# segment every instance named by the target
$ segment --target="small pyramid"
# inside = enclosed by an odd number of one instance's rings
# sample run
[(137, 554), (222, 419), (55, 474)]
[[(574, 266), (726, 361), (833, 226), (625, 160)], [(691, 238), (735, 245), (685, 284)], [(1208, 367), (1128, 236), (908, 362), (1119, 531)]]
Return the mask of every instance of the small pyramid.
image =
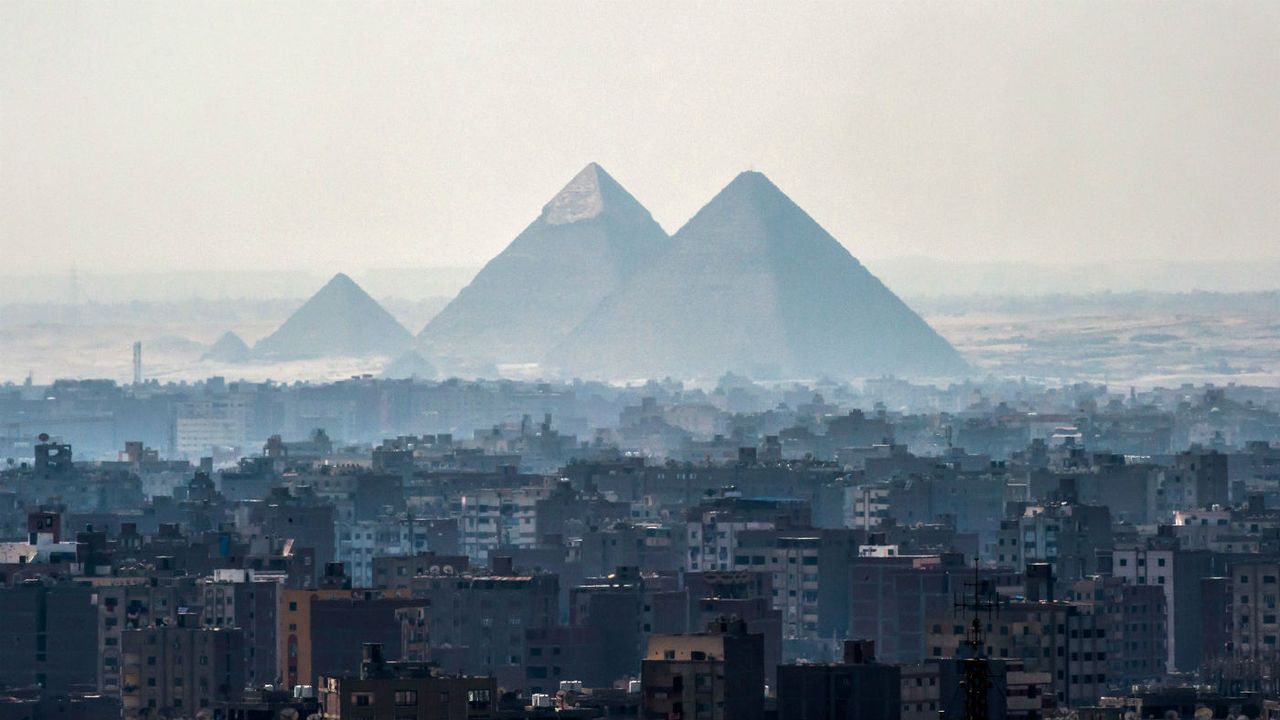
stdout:
[(287, 360), (339, 356), (395, 355), (407, 348), (412, 340), (411, 334), (347, 275), (339, 273), (297, 310), (274, 333), (255, 344), (253, 351), (256, 358)]
[(740, 174), (674, 235), (671, 250), (628, 280), (548, 355), (545, 362), (585, 376), (612, 379), (647, 377), (715, 377), (729, 370), (755, 377), (865, 377), (883, 375), (938, 377), (962, 374), (968, 367), (958, 353), (820, 226), (760, 172), (747, 172)]
[(419, 343), (435, 357), (498, 363), (538, 362), (548, 350), (564, 339), (597, 305), (649, 259), (667, 248), (669, 237), (641, 204), (596, 163), (589, 163), (543, 207), (541, 214), (475, 277), (419, 334)]
[(207, 350), (202, 357), (202, 361), (209, 361), (231, 363), (243, 363), (249, 361), (252, 355), (252, 350), (236, 333), (229, 331), (218, 338)]
[(427, 380), (434, 379), (437, 375), (437, 368), (417, 352), (411, 349), (390, 362), (383, 368), (382, 377), (389, 379), (401, 380), (406, 379), (422, 379)]

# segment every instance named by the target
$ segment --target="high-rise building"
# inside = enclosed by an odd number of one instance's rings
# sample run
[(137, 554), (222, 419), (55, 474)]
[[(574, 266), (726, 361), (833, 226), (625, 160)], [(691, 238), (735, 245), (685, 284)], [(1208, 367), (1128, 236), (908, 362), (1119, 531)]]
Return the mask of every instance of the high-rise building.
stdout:
[(215, 703), (236, 701), (240, 698), (245, 685), (244, 666), (244, 633), (237, 629), (200, 627), (199, 616), (191, 613), (179, 613), (177, 626), (159, 626), (128, 630), (122, 633), (123, 651), (122, 692), (123, 717), (129, 719), (162, 716), (192, 716)]

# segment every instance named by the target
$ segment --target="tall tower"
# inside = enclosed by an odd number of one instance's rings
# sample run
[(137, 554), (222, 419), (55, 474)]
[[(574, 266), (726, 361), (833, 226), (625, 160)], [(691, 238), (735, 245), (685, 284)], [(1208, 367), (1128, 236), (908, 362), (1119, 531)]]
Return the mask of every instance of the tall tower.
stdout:
[(142, 384), (142, 344), (140, 340), (133, 343), (133, 383), (135, 386)]
[(988, 693), (994, 686), (991, 679), (989, 659), (986, 652), (984, 627), (980, 614), (991, 616), (999, 614), (999, 599), (991, 582), (981, 580), (979, 573), (978, 559), (974, 558), (974, 581), (965, 585), (971, 585), (973, 593), (971, 598), (962, 596), (956, 600), (954, 608), (972, 613), (972, 617), (964, 645), (967, 651), (961, 659), (962, 673), (961, 687), (964, 694), (964, 712), (962, 720), (981, 720), (989, 717)]

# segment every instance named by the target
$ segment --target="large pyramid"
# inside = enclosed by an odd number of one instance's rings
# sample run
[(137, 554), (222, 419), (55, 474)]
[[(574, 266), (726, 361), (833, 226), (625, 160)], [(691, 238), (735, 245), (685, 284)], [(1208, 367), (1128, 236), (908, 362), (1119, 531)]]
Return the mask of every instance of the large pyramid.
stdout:
[(739, 175), (674, 235), (671, 251), (632, 276), (625, 286), (607, 299), (549, 354), (546, 363), (584, 376), (617, 379), (667, 376), (706, 377), (737, 370), (758, 377), (869, 377), (890, 373), (902, 376), (948, 376), (963, 373), (967, 365), (953, 347), (879, 281), (840, 244), (761, 173), (749, 172)]
[(645, 208), (596, 163), (590, 163), (543, 208), (539, 216), (476, 276), (474, 280), (419, 333), (420, 346), (435, 357), (510, 363), (539, 362), (547, 351), (563, 340), (604, 298), (617, 289), (642, 263), (666, 249), (670, 239)]
[(338, 356), (398, 355), (412, 343), (411, 334), (347, 275), (339, 273), (287, 319), (274, 333), (258, 342), (252, 351), (258, 358), (288, 360)]

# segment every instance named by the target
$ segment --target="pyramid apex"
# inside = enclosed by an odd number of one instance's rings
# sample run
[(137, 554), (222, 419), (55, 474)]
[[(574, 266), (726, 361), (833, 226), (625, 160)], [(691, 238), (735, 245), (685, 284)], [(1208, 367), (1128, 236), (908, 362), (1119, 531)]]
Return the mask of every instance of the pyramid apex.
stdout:
[(766, 188), (781, 192), (779, 188), (762, 172), (754, 170), (748, 170), (740, 172), (725, 188), (726, 189), (737, 187), (748, 188)]
[(548, 224), (557, 225), (567, 224), (595, 218), (604, 212), (604, 198), (601, 192), (600, 177), (603, 172), (596, 163), (592, 162), (587, 165), (550, 201), (544, 207), (543, 218)]
[(647, 215), (647, 211), (596, 161), (587, 164), (543, 208), (542, 220), (551, 225), (569, 224), (598, 217), (606, 212), (621, 208), (638, 209)]

